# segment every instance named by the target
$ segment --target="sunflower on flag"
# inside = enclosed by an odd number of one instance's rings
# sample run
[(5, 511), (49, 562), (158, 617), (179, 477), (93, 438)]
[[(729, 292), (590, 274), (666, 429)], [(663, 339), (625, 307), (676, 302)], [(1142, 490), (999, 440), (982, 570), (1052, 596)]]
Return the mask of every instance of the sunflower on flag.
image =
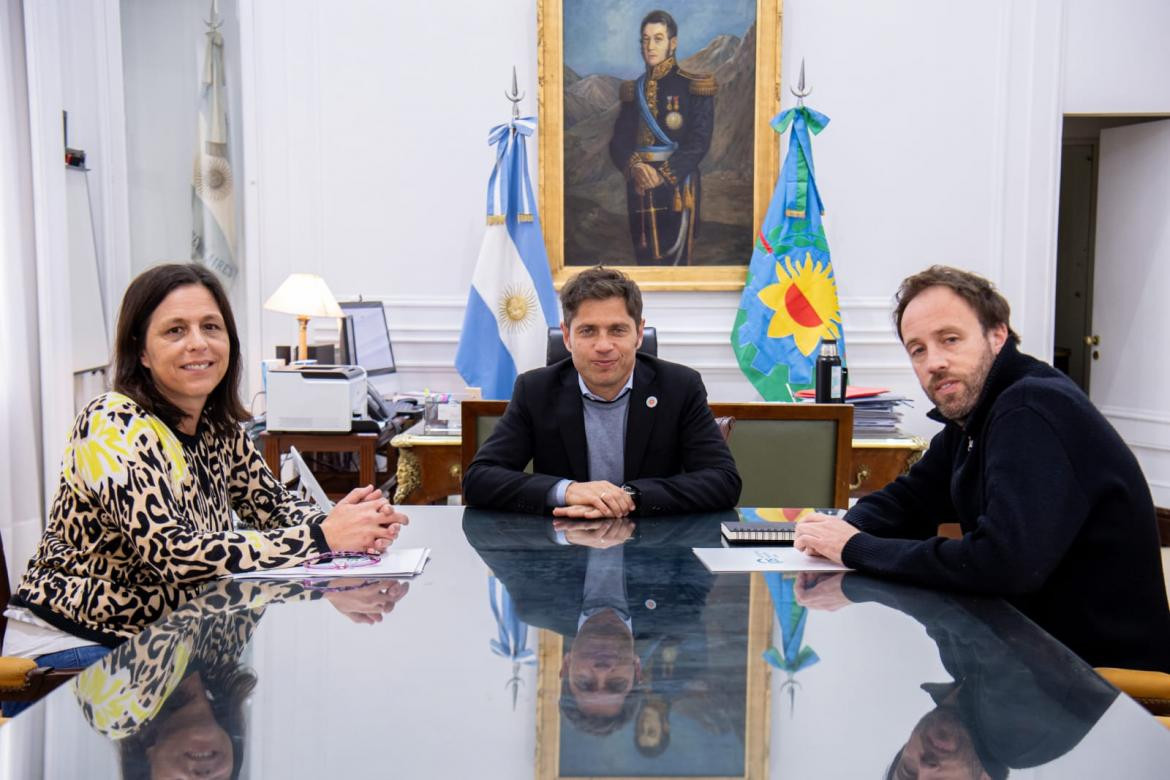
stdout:
[(791, 127), (788, 149), (780, 176), (762, 226), (757, 235), (739, 307), (731, 334), (731, 342), (742, 371), (766, 401), (793, 401), (795, 391), (812, 386), (815, 361), (823, 339), (836, 339), (844, 356), (844, 340), (837, 286), (822, 220), (823, 206), (815, 180), (810, 134), (818, 134), (829, 122), (829, 118), (800, 104), (777, 115), (770, 124), (779, 134)]

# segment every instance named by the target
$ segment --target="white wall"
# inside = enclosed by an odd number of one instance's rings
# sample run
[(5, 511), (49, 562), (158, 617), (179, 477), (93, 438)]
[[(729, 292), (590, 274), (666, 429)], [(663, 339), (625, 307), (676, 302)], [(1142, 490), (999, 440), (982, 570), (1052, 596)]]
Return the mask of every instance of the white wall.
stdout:
[[(29, 204), (32, 191), (29, 128), (29, 115), (21, 7), (12, 3), (0, 5), (0, 109), (0, 289), (4, 290), (5, 304), (0, 311), (0, 363), (6, 368), (0, 378), (0, 439), (8, 443), (9, 455), (0, 466), (0, 531), (10, 580), (16, 583), (40, 536), (43, 500), (42, 477), (39, 364), (37, 356), (36, 260), (33, 217)], [(4, 759), (0, 759), (0, 775), (4, 770)]]
[[(1170, 6), (1153, 0), (993, 0), (973, 6), (913, 0), (787, 0), (784, 7), (783, 77), (790, 85), (803, 56), (814, 91), (808, 103), (833, 119), (814, 141), (829, 238), (840, 285), (853, 383), (891, 386), (918, 399), (906, 429), (928, 436), (936, 429), (887, 319), (891, 296), (900, 278), (933, 262), (960, 264), (993, 278), (1009, 297), (1025, 350), (1045, 358), (1052, 347), (1056, 216), (1062, 112), (1170, 111), (1170, 85), (1150, 75), (1170, 72), (1170, 53), (1158, 44), (1156, 31), (1170, 27)], [(238, 62), (242, 96), (235, 126), (243, 129), (246, 286), (240, 319), (250, 328), (247, 364), (295, 335), (293, 318), (261, 311), (261, 303), (292, 270), (321, 272), (339, 298), (361, 295), (386, 301), (404, 389), (458, 385), (452, 366), (470, 273), (483, 231), (483, 190), (492, 159), (486, 130), (509, 115), (503, 94), (517, 65), (526, 113), (536, 113), (536, 3), (531, 0), (462, 5), (447, 15), (415, 4), (354, 0), (326, 4), (305, 0), (238, 0), (239, 48), (228, 25), (228, 69)], [(179, 224), (186, 209), (190, 124), (177, 116), (189, 93), (190, 29), (205, 12), (203, 0), (124, 1), (123, 34), (143, 50), (126, 57), (132, 159), (168, 150), (179, 159), (164, 172), (136, 160), (130, 169), (136, 183), (170, 181), (155, 200), (134, 195), (134, 259), (173, 253), (139, 212), (157, 214), (159, 224)], [(737, 295), (732, 293), (647, 294), (647, 319), (661, 329), (661, 355), (700, 367), (714, 400), (741, 400), (756, 397), (736, 367), (728, 340)], [(155, 73), (152, 56), (177, 48), (168, 73)], [(189, 82), (186, 90), (165, 92), (162, 77)], [(143, 135), (140, 127), (153, 119), (158, 129)], [(324, 338), (334, 325), (313, 323)]]

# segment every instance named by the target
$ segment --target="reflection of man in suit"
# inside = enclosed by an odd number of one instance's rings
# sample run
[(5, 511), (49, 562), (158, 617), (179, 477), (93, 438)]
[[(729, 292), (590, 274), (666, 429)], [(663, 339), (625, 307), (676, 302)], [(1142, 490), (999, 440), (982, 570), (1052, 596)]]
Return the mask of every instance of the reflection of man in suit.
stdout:
[(511, 595), (519, 618), (530, 625), (557, 631), (569, 640), (561, 668), (562, 687), (561, 708), (568, 720), (587, 733), (606, 735), (626, 724), (637, 707), (642, 665), (634, 643), (654, 642), (664, 637), (706, 637), (701, 615), (713, 577), (691, 552), (691, 547), (718, 544), (720, 521), (736, 518), (733, 512), (642, 522), (636, 536), (631, 520), (558, 521), (551, 526), (528, 516), (467, 509), (462, 524), (467, 538)]
[(712, 134), (716, 83), (714, 77), (689, 73), (678, 67), (674, 54), (677, 47), (677, 24), (668, 12), (657, 10), (644, 17), (641, 27), (641, 52), (647, 69), (643, 77), (621, 84), (621, 105), (610, 146), (611, 159), (626, 178), (629, 222), (636, 258), (640, 264), (686, 265), (691, 262), (693, 239), (698, 227), (701, 198), (699, 163), (709, 149)]
[(811, 608), (834, 610), (855, 602), (875, 601), (919, 620), (938, 647), (942, 663), (952, 678), (951, 682), (922, 684), (936, 707), (921, 718), (896, 756), (886, 776), (892, 778), (934, 776), (1006, 779), (1011, 768), (1037, 767), (1060, 758), (1080, 742), (1118, 695), (1109, 685), (1083, 667), (1083, 662), (1019, 613), (994, 601), (948, 596), (850, 574), (821, 578), (804, 574), (797, 585), (797, 601)]
[[(524, 373), (517, 380), (507, 410), (466, 471), (462, 488), (469, 505), (535, 514), (551, 507), (555, 515), (582, 518), (664, 515), (724, 509), (734, 506), (742, 485), (732, 457), (714, 421), (700, 376), (692, 369), (637, 353), (643, 330), (641, 293), (636, 284), (619, 271), (599, 267), (585, 270), (569, 281), (560, 293), (564, 316), (561, 332), (572, 359)], [(533, 474), (523, 472), (530, 460)]]

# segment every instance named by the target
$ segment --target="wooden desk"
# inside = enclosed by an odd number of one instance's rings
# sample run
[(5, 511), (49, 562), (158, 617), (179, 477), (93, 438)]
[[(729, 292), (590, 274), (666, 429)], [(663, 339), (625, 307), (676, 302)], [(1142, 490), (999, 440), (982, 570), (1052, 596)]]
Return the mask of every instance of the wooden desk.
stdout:
[[(386, 445), (392, 432), (388, 426), (382, 433), (349, 433), (263, 432), (259, 437), (263, 445), (265, 459), (269, 467), (279, 478), (281, 457), (293, 446), (303, 453), (338, 452), (357, 452), (359, 459), (358, 486), (381, 484), (376, 468), (376, 456), (379, 446)], [(330, 498), (341, 498), (349, 491), (330, 491), (328, 486), (324, 485)], [(387, 445), (385, 453), (393, 466), (395, 450)], [(383, 472), (384, 481), (389, 478), (389, 472)]]
[[(423, 436), (420, 424), (394, 438), (391, 443), (398, 451), (398, 485), (394, 499), (395, 504), (434, 503), (461, 491), (461, 436)], [(929, 443), (918, 437), (895, 437), (887, 439), (852, 439), (850, 498), (858, 498), (879, 489), (903, 474), (922, 457)]]
[(397, 451), (397, 484), (393, 500), (394, 504), (422, 504), (445, 503), (447, 496), (461, 493), (462, 470), (461, 465), (461, 437), (445, 435), (423, 435), (423, 423), (421, 422), (406, 431), (392, 438), (389, 444)]
[(852, 464), (850, 488), (850, 498), (858, 498), (880, 489), (901, 475), (905, 474), (913, 464), (920, 460), (928, 445), (921, 437), (893, 437), (885, 439), (852, 439)]

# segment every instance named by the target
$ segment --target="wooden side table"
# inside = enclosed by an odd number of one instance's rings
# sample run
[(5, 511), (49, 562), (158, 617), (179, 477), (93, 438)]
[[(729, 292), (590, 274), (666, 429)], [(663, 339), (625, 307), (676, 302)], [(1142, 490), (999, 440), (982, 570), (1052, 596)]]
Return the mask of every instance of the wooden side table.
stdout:
[(880, 489), (899, 476), (908, 472), (911, 466), (920, 460), (929, 443), (919, 437), (892, 437), (884, 439), (852, 439), (852, 464), (850, 488), (850, 498), (858, 498)]
[[(324, 452), (356, 452), (359, 456), (358, 485), (379, 485), (376, 467), (376, 457), (379, 446), (386, 445), (392, 431), (389, 427), (381, 433), (351, 433), (262, 432), (259, 437), (263, 445), (265, 459), (269, 467), (279, 478), (281, 457), (293, 446), (301, 452), (317, 453)], [(346, 493), (328, 492), (330, 498), (342, 498)], [(387, 446), (386, 453), (393, 463), (394, 449)]]
[[(858, 498), (880, 489), (908, 471), (923, 455), (928, 446), (928, 441), (915, 436), (873, 440), (853, 439), (853, 469), (850, 487), (850, 498)], [(948, 523), (938, 525), (938, 535), (950, 538), (958, 538), (962, 535), (957, 524)]]
[(406, 431), (393, 437), (389, 443), (397, 450), (397, 485), (393, 500), (395, 504), (418, 504), (443, 503), (449, 495), (461, 493), (462, 470), (461, 463), (461, 437), (449, 435), (427, 435), (423, 433), (424, 426), (422, 421)]

